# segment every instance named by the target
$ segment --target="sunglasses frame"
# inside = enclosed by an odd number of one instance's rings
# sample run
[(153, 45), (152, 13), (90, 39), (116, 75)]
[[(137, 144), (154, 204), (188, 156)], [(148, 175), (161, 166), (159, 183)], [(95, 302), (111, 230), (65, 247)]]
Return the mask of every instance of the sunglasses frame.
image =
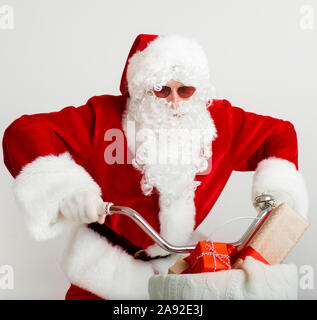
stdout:
[[(182, 98), (183, 99), (188, 99), (193, 96), (193, 95), (196, 91), (196, 88), (192, 86), (183, 86), (185, 85), (178, 87), (176, 91), (177, 91), (178, 96)], [(157, 90), (153, 89), (153, 93), (154, 93), (156, 97), (161, 98), (166, 98), (170, 96), (172, 92), (172, 88), (168, 86), (161, 86), (161, 90)], [(180, 95), (179, 90), (183, 88), (190, 88), (192, 91), (188, 96), (183, 94), (181, 94)], [(165, 94), (159, 94), (166, 88), (170, 89), (169, 90), (167, 95)]]

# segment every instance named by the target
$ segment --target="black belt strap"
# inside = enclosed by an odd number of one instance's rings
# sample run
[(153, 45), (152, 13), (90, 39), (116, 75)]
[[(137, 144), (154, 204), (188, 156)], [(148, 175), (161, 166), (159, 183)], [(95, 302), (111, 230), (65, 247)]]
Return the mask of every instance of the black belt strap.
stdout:
[(89, 228), (96, 232), (100, 235), (106, 238), (110, 242), (115, 245), (118, 245), (124, 249), (128, 254), (132, 255), (135, 259), (139, 259), (143, 261), (148, 261), (156, 259), (163, 258), (170, 256), (170, 253), (165, 256), (160, 256), (150, 257), (145, 251), (142, 247), (138, 247), (136, 246), (127, 239), (124, 237), (119, 235), (110, 228), (105, 225), (102, 225), (98, 223), (90, 223)]

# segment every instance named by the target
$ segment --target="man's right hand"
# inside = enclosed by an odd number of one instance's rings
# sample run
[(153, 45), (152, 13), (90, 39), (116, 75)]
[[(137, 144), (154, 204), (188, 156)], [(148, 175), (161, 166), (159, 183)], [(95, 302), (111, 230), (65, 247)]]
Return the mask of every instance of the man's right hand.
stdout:
[(84, 191), (79, 191), (64, 198), (61, 202), (60, 207), (60, 211), (63, 216), (70, 220), (82, 223), (90, 223), (97, 222), (103, 224), (105, 220), (106, 215), (103, 201), (99, 194), (96, 194), (95, 192), (83, 190)]

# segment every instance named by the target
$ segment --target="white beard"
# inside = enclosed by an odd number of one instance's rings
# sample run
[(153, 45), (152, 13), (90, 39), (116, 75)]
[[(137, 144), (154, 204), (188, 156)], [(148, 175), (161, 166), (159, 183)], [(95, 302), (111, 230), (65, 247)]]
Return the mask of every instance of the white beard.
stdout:
[[(195, 212), (194, 197), (195, 191), (199, 184), (195, 179), (196, 174), (205, 171), (208, 166), (208, 160), (212, 156), (211, 144), (216, 135), (216, 130), (212, 119), (206, 106), (206, 102), (199, 99), (197, 92), (189, 100), (184, 102), (175, 110), (163, 99), (159, 99), (152, 95), (145, 95), (142, 100), (128, 99), (127, 108), (123, 117), (123, 128), (127, 136), (127, 125), (129, 121), (134, 121), (136, 137), (127, 137), (129, 148), (135, 145), (135, 157), (132, 163), (143, 175), (141, 182), (142, 191), (146, 195), (150, 195), (154, 187), (158, 190), (160, 196), (159, 200), (160, 210), (159, 216), (161, 236), (173, 245), (187, 245), (195, 224)], [(148, 247), (146, 252), (152, 256), (159, 255), (164, 255), (168, 253), (156, 245)]]

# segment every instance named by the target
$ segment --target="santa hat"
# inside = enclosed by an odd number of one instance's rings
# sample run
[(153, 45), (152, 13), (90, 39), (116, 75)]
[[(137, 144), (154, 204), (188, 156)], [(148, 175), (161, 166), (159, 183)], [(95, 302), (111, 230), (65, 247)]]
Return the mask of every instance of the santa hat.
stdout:
[(195, 86), (198, 92), (206, 96), (207, 100), (212, 98), (213, 93), (209, 75), (208, 62), (206, 55), (198, 43), (194, 40), (178, 35), (169, 35), (163, 36), (140, 34), (135, 40), (127, 59), (121, 81), (120, 90), (123, 95), (138, 98), (142, 97), (145, 92), (152, 89), (157, 86), (165, 85), (169, 80), (173, 80), (181, 82), (187, 85)]

